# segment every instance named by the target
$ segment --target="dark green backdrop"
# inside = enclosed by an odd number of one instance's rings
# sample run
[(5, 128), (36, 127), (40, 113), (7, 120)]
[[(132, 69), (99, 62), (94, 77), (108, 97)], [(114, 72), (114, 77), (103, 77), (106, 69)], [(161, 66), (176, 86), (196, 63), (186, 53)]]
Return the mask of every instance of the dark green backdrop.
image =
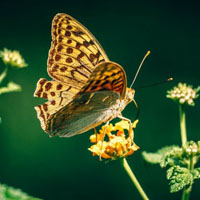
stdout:
[[(146, 61), (135, 84), (135, 87), (163, 80), (169, 77), (174, 77), (174, 81), (163, 85), (136, 90), (135, 98), (140, 106), (141, 112), (139, 118), (140, 122), (135, 132), (135, 142), (141, 149), (128, 159), (131, 166), (150, 199), (180, 199), (181, 193), (175, 194), (169, 194), (169, 188), (165, 176), (165, 171), (156, 166), (146, 165), (141, 156), (142, 150), (153, 151), (165, 145), (180, 144), (178, 109), (173, 102), (165, 98), (166, 90), (181, 81), (186, 82), (195, 86), (199, 85), (200, 65), (200, 18), (199, 5), (191, 1), (120, 1), (80, 1), (76, 0), (54, 1), (34, 1), (1, 1), (0, 8), (0, 48), (18, 49), (22, 54), (29, 65), (26, 69), (12, 70), (9, 78), (24, 87), (22, 93), (11, 93), (0, 96), (0, 115), (3, 119), (0, 128), (0, 182), (19, 188), (34, 196), (43, 198), (47, 200), (64, 199), (74, 200), (79, 199), (140, 199), (140, 196), (117, 161), (106, 164), (93, 157), (87, 149), (89, 145), (89, 133), (67, 139), (57, 138), (50, 139), (42, 130), (33, 107), (43, 101), (32, 97), (37, 81), (40, 77), (48, 78), (46, 70), (46, 62), (51, 39), (50, 32), (52, 17), (59, 12), (68, 13), (86, 26), (96, 37), (102, 45), (111, 60), (120, 63), (127, 73), (128, 84), (130, 84), (140, 62), (147, 50), (151, 50), (151, 54)], [(200, 132), (199, 118), (200, 114), (200, 105), (198, 101), (195, 108), (187, 109), (187, 126), (189, 139), (198, 140)], [(128, 118), (134, 118), (135, 108), (131, 104), (123, 113)], [(191, 197), (197, 199), (200, 184), (197, 180), (194, 186)]]

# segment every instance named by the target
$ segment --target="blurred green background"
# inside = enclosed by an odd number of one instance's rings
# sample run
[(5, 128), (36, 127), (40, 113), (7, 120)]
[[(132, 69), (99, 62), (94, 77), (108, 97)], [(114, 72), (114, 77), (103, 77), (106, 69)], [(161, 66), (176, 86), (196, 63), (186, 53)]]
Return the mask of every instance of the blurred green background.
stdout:
[[(165, 171), (157, 166), (147, 165), (140, 156), (143, 150), (154, 151), (163, 146), (174, 144), (180, 144), (178, 106), (166, 97), (166, 91), (181, 81), (196, 86), (200, 84), (200, 19), (199, 4), (192, 1), (130, 1), (126, 0), (120, 1), (72, 1), (37, 1), (1, 1), (0, 10), (0, 50), (4, 47), (19, 50), (29, 65), (26, 69), (12, 70), (9, 75), (10, 79), (21, 85), (24, 90), (20, 93), (11, 93), (0, 96), (0, 115), (2, 119), (0, 126), (0, 182), (19, 188), (33, 196), (48, 200), (105, 199), (142, 199), (117, 161), (106, 164), (93, 157), (87, 149), (90, 145), (88, 137), (92, 132), (66, 139), (60, 138), (50, 138), (42, 130), (35, 111), (34, 106), (44, 101), (32, 97), (38, 79), (42, 77), (49, 78), (46, 69), (46, 63), (51, 40), (51, 21), (55, 14), (61, 12), (69, 14), (86, 26), (97, 38), (107, 53), (110, 59), (122, 65), (127, 73), (128, 85), (131, 83), (137, 68), (147, 50), (151, 50), (151, 54), (146, 60), (135, 84), (136, 87), (156, 82), (172, 77), (174, 81), (163, 85), (136, 90), (135, 98), (139, 105), (141, 110), (138, 127), (135, 131), (135, 142), (141, 148), (128, 160), (137, 177), (150, 199), (180, 199), (181, 193), (169, 194), (168, 182), (165, 177)], [(200, 132), (199, 114), (200, 104), (196, 100), (196, 107), (187, 109), (187, 121), (188, 139), (198, 140)], [(129, 105), (122, 114), (127, 117), (133, 119), (135, 115), (134, 105)], [(198, 180), (194, 185), (191, 195), (191, 199), (198, 199), (200, 184)]]

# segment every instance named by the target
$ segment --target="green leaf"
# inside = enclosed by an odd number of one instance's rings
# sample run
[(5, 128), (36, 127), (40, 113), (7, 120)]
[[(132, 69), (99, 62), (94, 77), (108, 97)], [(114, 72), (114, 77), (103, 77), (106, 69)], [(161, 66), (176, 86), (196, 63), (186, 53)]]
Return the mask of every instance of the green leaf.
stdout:
[(12, 187), (6, 186), (8, 185), (0, 184), (0, 199), (3, 200), (40, 200), (42, 199), (32, 197), (27, 194), (23, 192), (19, 189), (16, 189)]
[(0, 90), (0, 95), (4, 93), (14, 92), (18, 92), (21, 91), (21, 86), (11, 81), (11, 82), (8, 83), (7, 87), (1, 87)]
[(162, 155), (155, 153), (149, 153), (144, 151), (143, 153), (142, 151), (142, 155), (144, 159), (144, 160), (152, 164), (159, 164), (161, 162), (162, 156)]
[(160, 164), (161, 167), (165, 167), (169, 164), (171, 164), (175, 163), (175, 160), (171, 159), (179, 152), (183, 150), (177, 146), (173, 145), (174, 146), (170, 146), (164, 147), (160, 149), (156, 152), (154, 153), (142, 152), (142, 155), (144, 159), (148, 162), (152, 164)]
[(170, 180), (170, 191), (171, 193), (180, 191), (181, 190), (187, 185), (192, 184), (194, 179), (193, 175), (190, 171), (190, 170), (184, 167), (177, 166), (173, 166), (167, 170), (167, 179)]

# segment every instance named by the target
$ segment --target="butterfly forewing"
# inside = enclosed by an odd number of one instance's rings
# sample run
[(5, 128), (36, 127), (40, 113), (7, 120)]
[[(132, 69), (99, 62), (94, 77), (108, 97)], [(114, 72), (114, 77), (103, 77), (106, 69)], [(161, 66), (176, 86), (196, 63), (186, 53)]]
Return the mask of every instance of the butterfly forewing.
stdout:
[(105, 90), (112, 91), (116, 92), (120, 94), (120, 98), (123, 99), (125, 95), (127, 85), (127, 81), (125, 72), (124, 69), (118, 64), (110, 61), (108, 62), (104, 62), (97, 65), (90, 77), (86, 85), (82, 89), (80, 93), (83, 93), (95, 91), (100, 91)]
[(54, 18), (52, 24), (52, 42), (51, 47), (49, 52), (48, 65), (48, 71), (50, 76), (55, 79), (63, 82), (67, 84), (74, 85), (77, 87), (82, 88), (87, 81), (94, 69), (97, 64), (104, 61), (108, 60), (108, 58), (100, 45), (95, 38), (86, 28), (73, 18), (71, 16), (64, 14), (57, 14)]

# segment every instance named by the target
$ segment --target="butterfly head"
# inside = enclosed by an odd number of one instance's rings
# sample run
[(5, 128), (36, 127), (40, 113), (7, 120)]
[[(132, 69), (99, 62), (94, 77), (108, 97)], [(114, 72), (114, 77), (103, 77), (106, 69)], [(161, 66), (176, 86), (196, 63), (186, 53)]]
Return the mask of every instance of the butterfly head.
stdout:
[(130, 88), (127, 88), (126, 93), (125, 100), (126, 104), (128, 104), (132, 101), (133, 101), (135, 93), (135, 90)]

